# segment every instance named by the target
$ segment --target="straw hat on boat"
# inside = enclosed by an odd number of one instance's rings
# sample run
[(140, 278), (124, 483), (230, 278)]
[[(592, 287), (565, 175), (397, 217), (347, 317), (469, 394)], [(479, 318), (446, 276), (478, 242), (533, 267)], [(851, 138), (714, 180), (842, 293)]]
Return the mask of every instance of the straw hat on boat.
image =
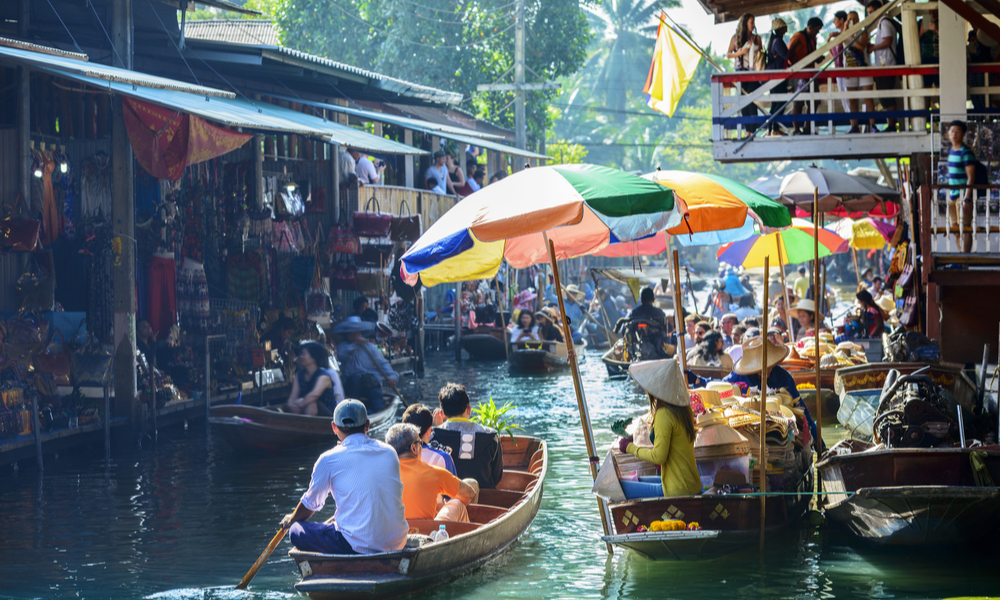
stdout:
[(710, 411), (699, 416), (696, 426), (698, 431), (694, 446), (694, 452), (696, 459), (715, 459), (741, 457), (750, 453), (749, 440), (728, 425), (728, 419), (716, 411)]
[(810, 299), (800, 299), (796, 304), (787, 311), (790, 318), (798, 319), (799, 311), (805, 311), (812, 314), (816, 320), (815, 322), (821, 323), (823, 319), (823, 315), (821, 314), (817, 315), (816, 307), (814, 301)]
[(724, 406), (738, 402), (742, 398), (742, 394), (738, 385), (720, 381), (713, 381), (706, 384), (707, 389), (717, 392), (721, 403)]
[(580, 290), (578, 286), (574, 284), (572, 284), (563, 288), (563, 295), (565, 299), (571, 297), (574, 301), (579, 303), (586, 297), (586, 293), (584, 291)]
[(690, 406), (690, 400), (679, 364), (674, 359), (663, 359), (654, 361), (645, 361), (631, 364), (629, 368), (629, 374), (643, 390), (655, 398), (669, 404), (677, 406)]
[(740, 360), (734, 365), (733, 372), (742, 375), (760, 374), (763, 364), (763, 343), (767, 343), (767, 367), (770, 368), (782, 362), (790, 354), (787, 346), (774, 344), (765, 337), (757, 337), (746, 341), (742, 344), (743, 354)]
[(709, 388), (700, 388), (689, 390), (693, 400), (695, 396), (696, 396), (706, 408), (717, 407), (723, 406), (722, 405), (719, 392)]
[(333, 331), (334, 333), (339, 334), (358, 332), (368, 333), (374, 331), (376, 328), (376, 324), (368, 321), (364, 321), (358, 316), (351, 316), (334, 326)]

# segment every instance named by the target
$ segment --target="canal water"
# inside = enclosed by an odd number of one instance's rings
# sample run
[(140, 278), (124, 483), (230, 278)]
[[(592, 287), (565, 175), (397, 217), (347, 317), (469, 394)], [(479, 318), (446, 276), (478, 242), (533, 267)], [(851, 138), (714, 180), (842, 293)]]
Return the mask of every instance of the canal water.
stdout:
[[(295, 596), (296, 569), (284, 541), (245, 593), (232, 589), (274, 534), (281, 516), (292, 509), (308, 483), (317, 449), (259, 458), (239, 456), (197, 423), (186, 430), (176, 427), (127, 457), (123, 449), (107, 471), (101, 455), (65, 452), (56, 460), (48, 460), (43, 477), (32, 468), (0, 473), (0, 598), (175, 599), (275, 599)], [(1000, 589), (993, 558), (959, 552), (879, 552), (852, 546), (830, 526), (817, 530), (805, 526), (768, 540), (763, 557), (755, 549), (722, 559), (684, 564), (649, 561), (626, 550), (607, 556), (591, 483), (569, 374), (534, 377), (512, 376), (504, 363), (455, 362), (452, 353), (432, 354), (425, 378), (404, 388), (406, 395), (435, 403), (436, 391), (446, 381), (466, 383), (475, 401), (511, 402), (526, 433), (546, 438), (550, 449), (550, 465), (541, 510), (530, 528), (505, 556), (477, 572), (419, 595), (436, 600), (483, 598), (819, 598), (914, 599), (996, 595)], [(589, 352), (581, 368), (599, 446), (612, 443), (611, 422), (640, 413), (645, 402), (628, 381), (608, 381), (598, 353)], [(333, 515), (329, 506), (320, 517)]]

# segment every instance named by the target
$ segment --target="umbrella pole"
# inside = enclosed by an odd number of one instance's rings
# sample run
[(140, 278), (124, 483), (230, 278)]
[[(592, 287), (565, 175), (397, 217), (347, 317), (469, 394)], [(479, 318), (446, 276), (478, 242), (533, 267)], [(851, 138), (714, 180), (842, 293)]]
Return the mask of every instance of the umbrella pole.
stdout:
[[(547, 234), (543, 233), (543, 237), (548, 251), (557, 300), (560, 314), (565, 342), (567, 346), (569, 363), (588, 455), (588, 461), (592, 478), (596, 480), (600, 460), (597, 456), (596, 445), (593, 434), (589, 413), (585, 399), (569, 322), (566, 316), (559, 273), (557, 263), (554, 243), (548, 239)], [(602, 499), (598, 498), (599, 508), (605, 536), (610, 535), (609, 522), (606, 505)], [(609, 554), (613, 554), (613, 547), (607, 542), (607, 550)]]
[(857, 250), (853, 248), (851, 249), (853, 261), (855, 267), (857, 279), (858, 289), (860, 292), (861, 282), (861, 276), (857, 256)]
[(503, 314), (503, 308), (502, 297), (499, 285), (499, 275), (495, 280), (498, 295), (497, 297), (502, 327), (502, 334), (504, 338), (505, 355), (509, 361), (509, 348), (506, 339), (507, 333), (505, 320)]
[[(787, 321), (790, 321), (790, 319), (788, 311), (790, 307), (787, 287), (784, 269), (785, 265), (783, 261), (780, 243), (778, 246), (778, 253), (779, 269), (785, 306), (785, 313), (783, 316), (779, 314), (778, 316), (781, 317)], [(795, 340), (794, 328), (790, 322), (786, 322), (786, 326), (788, 329), (790, 339), (794, 344)]]
[(678, 351), (680, 359), (680, 363), (684, 377), (685, 387), (687, 387), (687, 374), (686, 351), (684, 339), (685, 332), (683, 328), (684, 322), (681, 318), (680, 301), (681, 298), (679, 276), (679, 257), (677, 249), (672, 251), (673, 283), (673, 290), (675, 310), (675, 325), (677, 329), (678, 346)]
[[(767, 458), (766, 453), (766, 414), (768, 363), (767, 355), (768, 345), (766, 322), (768, 324), (768, 303), (764, 301), (763, 310), (763, 317), (765, 326), (762, 336), (762, 362), (760, 390), (760, 425), (759, 458), (758, 464), (760, 489), (762, 493), (760, 497), (760, 521), (759, 548), (761, 556), (763, 556), (765, 539), (765, 524), (766, 498), (764, 494), (767, 490), (766, 469)], [(769, 256), (764, 256), (764, 273), (765, 289), (769, 280)]]
[(814, 298), (816, 302), (816, 310), (814, 314), (815, 374), (815, 388), (817, 412), (815, 419), (817, 434), (815, 442), (817, 455), (822, 452), (822, 431), (821, 427), (822, 413), (821, 370), (820, 364), (821, 360), (821, 354), (819, 342), (819, 326), (822, 315), (822, 302), (820, 294), (821, 290), (818, 231), (819, 227), (818, 200), (818, 188), (814, 188), (813, 206), (814, 226)]

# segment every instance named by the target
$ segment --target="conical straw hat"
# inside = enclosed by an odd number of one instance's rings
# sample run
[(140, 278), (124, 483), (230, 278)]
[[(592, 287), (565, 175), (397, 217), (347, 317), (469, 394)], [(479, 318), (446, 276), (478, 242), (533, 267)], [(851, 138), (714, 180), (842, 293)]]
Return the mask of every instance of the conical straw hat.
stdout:
[(679, 406), (690, 406), (690, 401), (679, 364), (673, 358), (653, 361), (645, 361), (631, 364), (629, 368), (629, 373), (642, 389), (654, 397), (668, 404)]
[(768, 369), (782, 362), (790, 354), (787, 346), (773, 344), (762, 335), (747, 341), (742, 344), (743, 354), (741, 358), (734, 367), (733, 371), (738, 374), (745, 375), (760, 374), (763, 364), (762, 345), (765, 341), (768, 345), (767, 349)]

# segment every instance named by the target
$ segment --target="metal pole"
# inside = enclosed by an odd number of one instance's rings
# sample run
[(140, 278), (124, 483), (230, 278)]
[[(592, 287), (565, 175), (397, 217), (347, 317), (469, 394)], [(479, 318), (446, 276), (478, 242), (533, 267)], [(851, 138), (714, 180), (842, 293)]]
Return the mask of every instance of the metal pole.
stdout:
[(857, 255), (857, 250), (852, 248), (851, 250), (853, 261), (855, 267), (858, 286), (860, 290), (861, 280), (861, 275), (858, 262)]
[(495, 280), (498, 295), (497, 300), (502, 325), (503, 329), (502, 334), (504, 338), (505, 355), (509, 361), (509, 348), (506, 339), (506, 324), (503, 315), (502, 296), (499, 285), (498, 276)]
[[(515, 93), (515, 112), (516, 146), (523, 151), (526, 147), (526, 124), (525, 91), (523, 87), (525, 80), (525, 65), (524, 0), (516, 0), (515, 27), (515, 55), (514, 76), (516, 88)], [(515, 167), (515, 171), (521, 170)]]
[(684, 377), (685, 386), (687, 386), (687, 373), (686, 352), (684, 340), (684, 336), (683, 321), (680, 317), (681, 312), (680, 308), (681, 295), (679, 277), (679, 255), (677, 250), (673, 250), (671, 265), (673, 269), (672, 277), (674, 281), (673, 290), (675, 310), (675, 321), (677, 329), (678, 339), (678, 350), (680, 359), (680, 363)]
[(814, 288), (814, 296), (816, 304), (814, 316), (814, 332), (815, 364), (815, 386), (817, 413), (815, 420), (817, 430), (817, 434), (815, 442), (817, 455), (822, 452), (822, 409), (821, 370), (820, 364), (821, 360), (819, 336), (819, 326), (821, 314), (820, 273), (819, 248), (818, 233), (819, 225), (818, 198), (818, 188), (814, 188), (813, 216), (814, 224), (814, 274), (813, 278)]
[(422, 374), (424, 371), (425, 349), (425, 304), (424, 289), (422, 286), (418, 294), (415, 299), (416, 309), (418, 317), (418, 324), (417, 337), (416, 341), (418, 346), (416, 350), (417, 358), (418, 362), (417, 367), (417, 372)]
[[(764, 301), (763, 306), (762, 355), (762, 361), (760, 391), (760, 421), (759, 460), (758, 464), (760, 489), (761, 493), (767, 491), (766, 469), (767, 458), (766, 451), (766, 408), (767, 396), (768, 360), (767, 356), (768, 350), (767, 328), (768, 318), (768, 302)], [(761, 494), (760, 499), (760, 519), (759, 548), (763, 557), (765, 535), (766, 496)], [(764, 260), (764, 275), (765, 295), (769, 279), (769, 256), (765, 255)]]
[(147, 364), (149, 368), (149, 376), (151, 395), (151, 408), (153, 417), (154, 437), (153, 435), (154, 443), (158, 438), (158, 411), (156, 403), (156, 393), (155, 372), (155, 368), (147, 357)]
[(461, 340), (462, 328), (462, 324), (461, 319), (462, 315), (461, 310), (462, 288), (461, 281), (456, 284), (456, 290), (455, 299), (453, 307), (453, 312), (455, 332), (454, 341), (455, 339), (455, 358), (456, 362), (460, 362), (462, 358)]
[(211, 356), (210, 351), (211, 335), (206, 335), (205, 342), (205, 388), (204, 392), (205, 400), (206, 432), (209, 431), (208, 422), (210, 416), (211, 376)]
[[(593, 479), (597, 478), (599, 462), (588, 409), (583, 389), (570, 326), (565, 311), (561, 285), (557, 263), (554, 243), (548, 239), (547, 234), (543, 231), (543, 237), (548, 251), (558, 305), (562, 322), (563, 333), (567, 347), (569, 363), (581, 421), (588, 457), (589, 468)], [(603, 530), (606, 536), (610, 535), (609, 518), (606, 504), (602, 499), (598, 498)], [(607, 548), (608, 554), (613, 554), (613, 547), (608, 543)]]
[(105, 459), (106, 467), (110, 467), (110, 422), (111, 418), (110, 411), (110, 389), (109, 385), (106, 381), (103, 387), (104, 409), (104, 441)]
[(36, 460), (39, 471), (43, 471), (44, 469), (42, 449), (42, 444), (38, 412), (37, 394), (32, 392), (31, 398), (32, 415), (31, 415), (36, 453)]

